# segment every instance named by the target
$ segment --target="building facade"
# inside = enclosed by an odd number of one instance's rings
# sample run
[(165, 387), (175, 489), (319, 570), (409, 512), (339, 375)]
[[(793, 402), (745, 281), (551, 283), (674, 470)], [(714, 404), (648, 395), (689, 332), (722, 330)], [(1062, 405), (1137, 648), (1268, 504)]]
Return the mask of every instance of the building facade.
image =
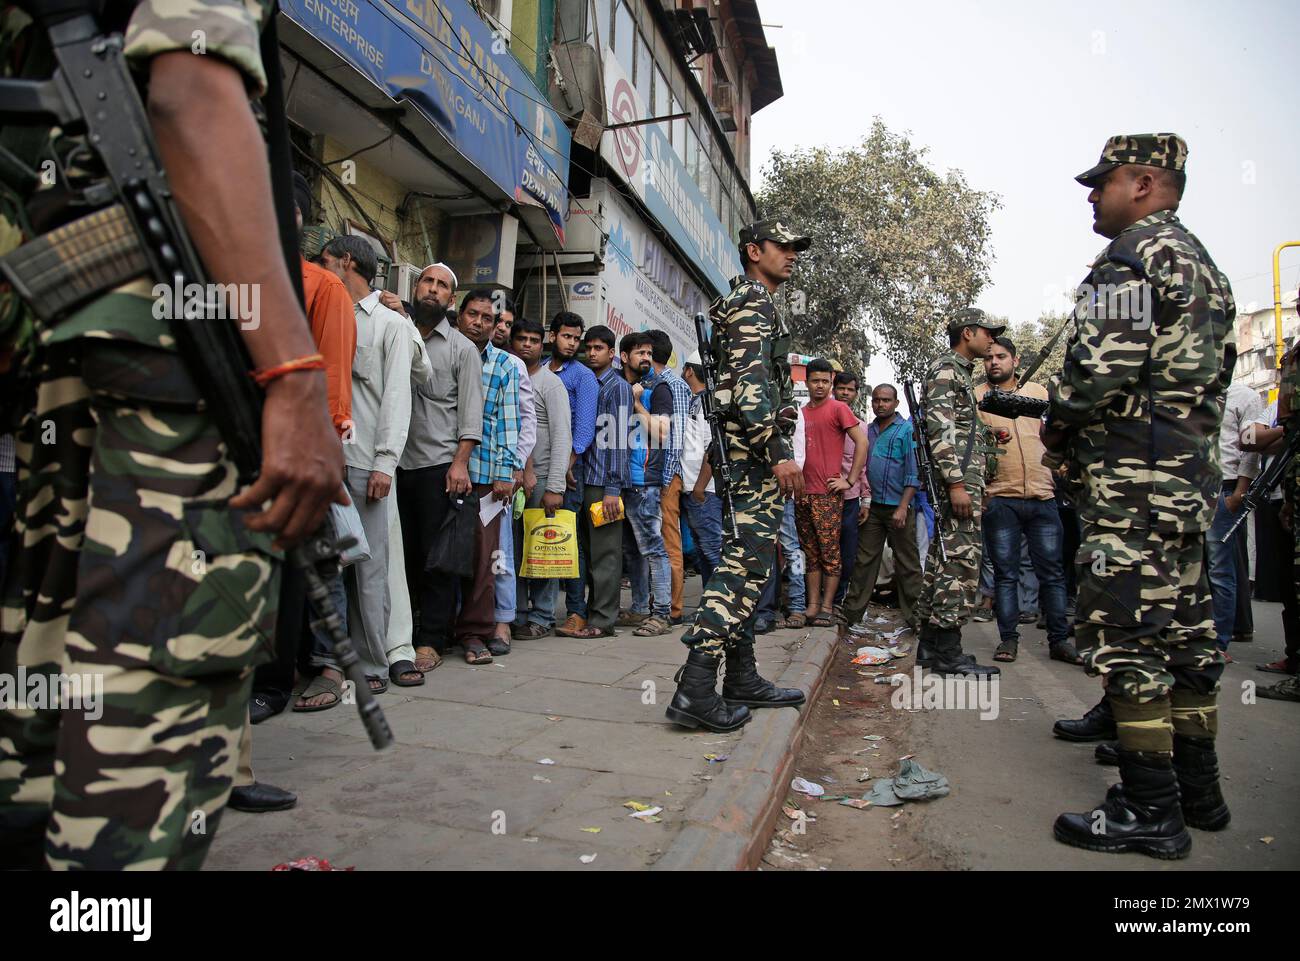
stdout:
[[(1260, 309), (1238, 314), (1234, 326), (1236, 339), (1237, 359), (1233, 374), (1233, 382), (1244, 382), (1258, 393), (1265, 404), (1271, 403), (1276, 397), (1278, 374), (1276, 363), (1276, 321), (1272, 305)], [(1295, 291), (1283, 295), (1282, 323), (1284, 344), (1286, 349), (1295, 344), (1300, 332), (1300, 324), (1296, 307), (1297, 295)]]

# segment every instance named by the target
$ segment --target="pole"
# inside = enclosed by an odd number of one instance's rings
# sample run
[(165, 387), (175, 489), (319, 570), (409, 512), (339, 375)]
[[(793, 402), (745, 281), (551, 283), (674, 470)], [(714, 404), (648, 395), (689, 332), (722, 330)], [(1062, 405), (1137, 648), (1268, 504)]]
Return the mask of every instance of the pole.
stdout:
[(1286, 347), (1283, 336), (1280, 272), (1280, 255), (1283, 250), (1290, 247), (1300, 247), (1300, 241), (1293, 241), (1280, 244), (1276, 247), (1273, 256), (1273, 281), (1275, 329), (1276, 363), (1276, 368), (1280, 371)]

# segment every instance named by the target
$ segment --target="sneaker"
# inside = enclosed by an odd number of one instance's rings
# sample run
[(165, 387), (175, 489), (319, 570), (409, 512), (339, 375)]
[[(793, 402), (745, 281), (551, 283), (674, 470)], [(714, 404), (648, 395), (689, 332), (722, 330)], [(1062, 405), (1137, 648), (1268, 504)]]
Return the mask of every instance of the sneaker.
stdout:
[(993, 613), (990, 608), (978, 607), (972, 616), (972, 620), (976, 622), (990, 622), (993, 618)]
[(1292, 676), (1274, 685), (1258, 688), (1256, 692), (1257, 696), (1262, 698), (1300, 702), (1300, 677)]
[(1040, 618), (1037, 612), (1022, 611), (1018, 616), (1018, 622), (1022, 624), (1034, 623)]

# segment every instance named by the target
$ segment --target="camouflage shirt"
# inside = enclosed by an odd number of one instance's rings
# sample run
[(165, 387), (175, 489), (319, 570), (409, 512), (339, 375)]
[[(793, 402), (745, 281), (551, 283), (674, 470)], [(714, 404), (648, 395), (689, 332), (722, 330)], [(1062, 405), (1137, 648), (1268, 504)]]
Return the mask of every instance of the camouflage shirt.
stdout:
[(727, 413), (729, 448), (744, 451), (769, 466), (793, 458), (792, 441), (794, 422), (778, 424), (778, 411), (795, 403), (788, 359), (791, 336), (779, 316), (770, 293), (762, 283), (742, 276), (732, 280), (730, 292), (714, 301), (709, 310), (713, 329), (712, 346), (719, 374), (716, 401), (719, 409)]
[(1051, 383), (1050, 425), (1070, 432), (1067, 457), (1082, 519), (1106, 527), (1193, 532), (1208, 529), (1214, 516), (1221, 479), (1218, 432), (1236, 355), (1233, 328), (1235, 305), (1228, 281), (1197, 238), (1182, 225), (1172, 210), (1156, 212), (1125, 229), (1100, 253), (1077, 295), (1073, 332), (1067, 345), (1062, 371)]
[[(259, 36), (270, 8), (256, 0), (140, 0), (134, 3), (107, 4), (104, 28), (124, 32), (123, 57), (145, 80), (150, 59), (170, 51), (189, 51), (222, 58), (242, 74), (251, 96), (262, 96), (268, 83), (261, 59)], [(81, 136), (68, 136), (58, 129), (14, 128), (0, 132), (0, 141), (32, 172), (49, 175), (33, 180), (11, 171), (8, 177), (0, 176), (0, 256), (31, 240), (39, 232), (28, 219), (28, 209), (57, 210), (62, 204), (42, 203), (41, 191), (78, 192), (104, 175), (101, 167)], [(24, 350), (38, 337), (43, 344), (85, 335), (138, 340), (165, 347), (171, 343), (164, 321), (148, 329), (82, 329), (75, 315), (57, 328), (57, 333), (37, 328), (35, 318), (7, 284), (0, 286), (0, 375), (6, 368), (3, 355), (11, 349)], [(7, 5), (0, 9), (0, 75), (7, 77), (41, 77), (53, 74), (54, 60), (44, 31), (16, 6)], [(122, 292), (150, 296), (153, 284), (144, 278), (118, 289)], [(45, 229), (72, 218), (58, 215)], [(84, 207), (75, 216), (91, 212)]]
[(972, 489), (982, 489), (988, 475), (990, 454), (996, 447), (992, 431), (978, 416), (973, 384), (974, 361), (951, 349), (934, 363), (927, 372), (921, 401), (925, 414), (932, 461), (943, 482), (949, 486), (963, 482)]

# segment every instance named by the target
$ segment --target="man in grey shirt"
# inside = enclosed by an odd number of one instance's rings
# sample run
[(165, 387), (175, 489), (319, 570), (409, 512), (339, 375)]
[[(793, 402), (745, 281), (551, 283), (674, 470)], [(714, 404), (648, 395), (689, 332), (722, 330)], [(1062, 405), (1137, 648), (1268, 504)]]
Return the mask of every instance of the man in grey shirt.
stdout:
[(1263, 406), (1256, 392), (1240, 381), (1231, 384), (1227, 392), (1220, 436), (1222, 490), (1207, 541), (1210, 563), (1209, 578), (1212, 596), (1216, 635), (1219, 646), (1225, 651), (1232, 640), (1249, 640), (1253, 634), (1253, 624), (1249, 604), (1250, 587), (1246, 549), (1246, 531), (1239, 532), (1231, 543), (1224, 543), (1224, 536), (1241, 511), (1243, 498), (1251, 482), (1259, 474), (1259, 454), (1242, 450), (1240, 434), (1249, 424), (1261, 419)]
[(437, 668), (449, 641), (449, 631), (456, 613), (455, 579), (424, 571), (426, 561), (448, 511), (452, 495), (471, 492), (468, 463), (473, 448), (481, 441), (483, 408), (482, 363), (475, 346), (448, 321), (446, 312), (455, 295), (456, 277), (444, 263), (426, 266), (417, 283), (411, 312), (423, 338), (430, 369), (426, 381), (413, 389), (409, 432), (397, 471), (397, 492), (407, 578), (416, 625), (415, 666), (422, 674)]
[[(558, 376), (542, 364), (543, 326), (535, 320), (520, 318), (511, 326), (511, 350), (525, 365), (532, 381), (536, 423), (536, 442), (525, 473), (526, 508), (544, 508), (548, 517), (563, 506), (571, 449), (571, 418), (567, 389)], [(553, 579), (527, 579), (527, 602), (521, 589), (512, 636), (515, 640), (544, 638), (553, 632), (555, 621), (555, 607), (559, 581)]]
[(390, 652), (387, 629), (391, 608), (388, 580), (388, 514), (386, 501), (407, 439), (411, 409), (411, 321), (380, 304), (380, 293), (369, 286), (377, 268), (377, 257), (368, 242), (358, 236), (339, 236), (330, 241), (321, 252), (322, 264), (339, 276), (353, 301), (357, 335), (353, 364), (352, 424), (343, 437), (347, 488), (359, 515), (371, 554), (370, 559), (353, 565), (344, 573), (348, 602), (347, 626), (373, 691), (386, 690), (392, 661), (391, 679), (405, 687), (423, 684), (423, 675), (415, 669), (409, 655), (395, 656), (405, 644)]

